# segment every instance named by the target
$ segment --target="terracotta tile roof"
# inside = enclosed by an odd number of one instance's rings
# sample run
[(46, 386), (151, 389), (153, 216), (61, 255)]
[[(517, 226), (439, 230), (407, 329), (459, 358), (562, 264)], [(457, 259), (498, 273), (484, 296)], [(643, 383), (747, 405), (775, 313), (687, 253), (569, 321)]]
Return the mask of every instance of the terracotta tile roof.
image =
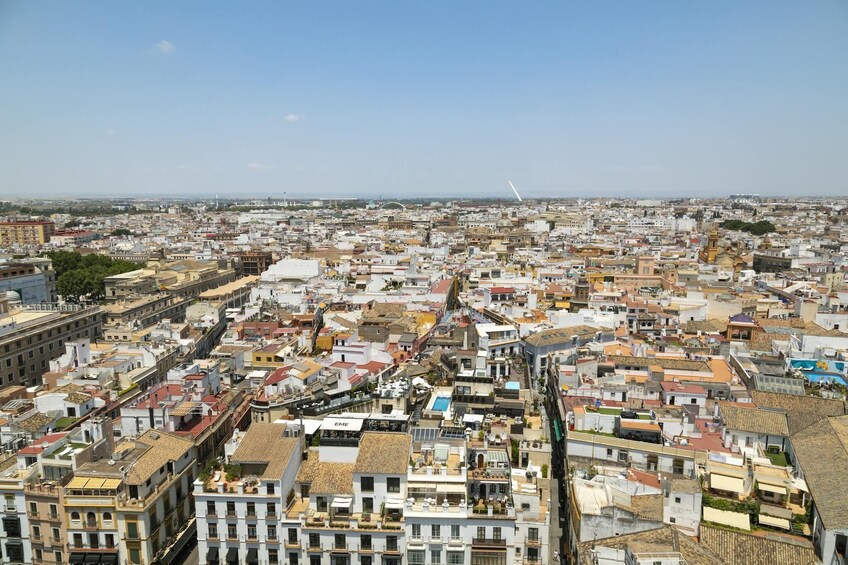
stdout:
[(268, 423), (255, 423), (250, 426), (230, 459), (234, 463), (268, 463), (261, 478), (270, 479), (280, 479), (292, 456), (297, 453), (300, 442), (298, 438), (290, 437), (283, 437), (286, 426), (282, 424)]
[(707, 547), (717, 555), (728, 565), (751, 565), (798, 564), (818, 563), (811, 544), (805, 540), (799, 540), (792, 544), (788, 538), (786, 542), (778, 540), (709, 526), (701, 525), (701, 544)]
[(843, 401), (838, 399), (828, 399), (810, 396), (805, 396), (759, 391), (755, 390), (751, 392), (752, 399), (757, 406), (783, 409), (787, 414), (790, 434), (794, 434), (829, 416), (840, 416), (845, 415), (845, 409)]
[(302, 462), (296, 477), (296, 482), (301, 483), (311, 483), (317, 474), (320, 462), (319, 451), (316, 449), (309, 449), (307, 453), (307, 458)]
[(659, 521), (663, 521), (663, 494), (658, 493), (656, 494), (644, 494), (631, 497), (631, 502), (630, 506), (636, 515), (640, 518), (648, 520)]
[(353, 495), (353, 490), (352, 477), (354, 464), (348, 463), (322, 462), (317, 467), (310, 489), (310, 493), (344, 495)]
[(359, 451), (354, 468), (354, 473), (405, 475), (407, 471), (408, 462), (410, 455), (410, 436), (405, 433), (389, 433), (367, 432), (360, 439)]
[(128, 484), (141, 484), (145, 481), (170, 461), (177, 461), (194, 447), (193, 441), (184, 439), (177, 435), (157, 430), (148, 430), (136, 440), (136, 448), (146, 448), (129, 469), (126, 480)]
[(705, 361), (699, 361), (688, 359), (679, 359), (655, 357), (637, 357), (609, 355), (606, 361), (618, 365), (647, 367), (654, 366), (658, 366), (664, 369), (694, 371), (698, 372), (713, 373), (712, 369), (709, 363)]
[(848, 529), (848, 491), (845, 487), (844, 475), (837, 471), (848, 469), (848, 415), (823, 419), (792, 436), (792, 443), (798, 464), (814, 499), (823, 524), (828, 529)]
[(592, 549), (598, 546), (623, 550), (629, 546), (644, 544), (668, 546), (669, 550), (679, 552), (688, 565), (724, 565), (724, 561), (719, 558), (713, 551), (679, 532), (671, 526), (651, 530), (580, 543), (578, 547), (578, 563), (582, 565), (594, 565), (594, 561)]
[(737, 404), (731, 403), (719, 402), (721, 418), (728, 429), (740, 431), (778, 436), (790, 436), (785, 412), (771, 409), (763, 409), (756, 407), (742, 407)]

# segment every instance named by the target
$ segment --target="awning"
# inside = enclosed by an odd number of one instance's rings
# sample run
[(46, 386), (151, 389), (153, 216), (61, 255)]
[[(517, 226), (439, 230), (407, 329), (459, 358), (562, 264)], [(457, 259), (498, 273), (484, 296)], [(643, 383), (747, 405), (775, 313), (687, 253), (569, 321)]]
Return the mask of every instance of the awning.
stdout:
[(787, 490), (785, 486), (781, 486), (771, 485), (766, 483), (758, 482), (758, 487), (757, 485), (758, 490), (775, 493), (783, 495), (787, 495)]
[(792, 481), (792, 489), (804, 492), (810, 492), (804, 479), (798, 478), (794, 478)]
[(331, 505), (332, 508), (347, 508), (349, 509), (352, 503), (352, 498), (348, 497), (335, 497)]
[(786, 530), (790, 530), (790, 521), (786, 519), (760, 514), (759, 517), (759, 523), (776, 527), (781, 528)]
[(449, 494), (447, 493), (458, 494), (466, 494), (466, 488), (464, 484), (437, 483), (436, 488), (437, 493), (442, 493)]
[(247, 561), (246, 559), (248, 565), (258, 565), (258, 548), (249, 548), (247, 552)]
[(399, 498), (387, 498), (385, 504), (385, 509), (403, 509), (404, 505), (404, 501)]
[(228, 549), (226, 559), (227, 565), (239, 565), (238, 548), (230, 547)]
[(210, 547), (207, 552), (207, 558), (206, 560), (209, 565), (218, 565), (219, 559), (219, 547)]
[(98, 553), (86, 553), (85, 564), (89, 565), (98, 564), (100, 563), (101, 557), (102, 554)]
[(713, 489), (742, 494), (746, 493), (745, 492), (743, 479), (735, 477), (729, 477), (711, 472), (710, 477), (710, 485)]
[(561, 428), (561, 426), (558, 420), (554, 420), (554, 424), (556, 439), (557, 441), (561, 441), (563, 438), (563, 434)]
[(72, 565), (83, 565), (85, 561), (85, 554), (76, 552), (70, 554), (69, 559), (69, 563)]
[(101, 558), (100, 563), (107, 565), (118, 565), (118, 557), (117, 553), (104, 553)]

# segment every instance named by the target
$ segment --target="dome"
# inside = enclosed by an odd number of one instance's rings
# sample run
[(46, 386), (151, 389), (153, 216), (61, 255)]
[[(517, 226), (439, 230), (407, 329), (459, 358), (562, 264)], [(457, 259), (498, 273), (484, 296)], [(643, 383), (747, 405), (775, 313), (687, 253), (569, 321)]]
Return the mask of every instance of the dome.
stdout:
[(5, 292), (5, 296), (9, 303), (20, 303), (22, 300), (20, 294), (16, 291), (10, 290)]

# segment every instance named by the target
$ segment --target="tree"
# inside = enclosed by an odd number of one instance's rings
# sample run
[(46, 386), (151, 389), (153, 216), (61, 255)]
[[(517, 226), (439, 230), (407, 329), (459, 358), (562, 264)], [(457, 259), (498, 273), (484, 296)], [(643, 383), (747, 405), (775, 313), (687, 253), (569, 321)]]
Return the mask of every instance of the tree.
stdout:
[(114, 230), (111, 235), (117, 237), (121, 237), (134, 236), (133, 232), (128, 229), (124, 228), (119, 228), (115, 230)]

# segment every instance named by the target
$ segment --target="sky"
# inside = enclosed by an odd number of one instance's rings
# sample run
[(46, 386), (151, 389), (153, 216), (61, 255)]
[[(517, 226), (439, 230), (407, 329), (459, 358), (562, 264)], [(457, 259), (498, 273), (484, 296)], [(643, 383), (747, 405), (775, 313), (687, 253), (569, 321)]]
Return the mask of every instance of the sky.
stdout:
[(145, 2), (4, 1), (0, 1), (0, 196), (186, 196), (231, 198), (249, 196), (405, 198), (491, 196), (511, 198), (510, 179), (524, 197), (698, 197), (741, 193), (848, 196), (848, 1), (680, 1), (501, 2), (497, 1)]

